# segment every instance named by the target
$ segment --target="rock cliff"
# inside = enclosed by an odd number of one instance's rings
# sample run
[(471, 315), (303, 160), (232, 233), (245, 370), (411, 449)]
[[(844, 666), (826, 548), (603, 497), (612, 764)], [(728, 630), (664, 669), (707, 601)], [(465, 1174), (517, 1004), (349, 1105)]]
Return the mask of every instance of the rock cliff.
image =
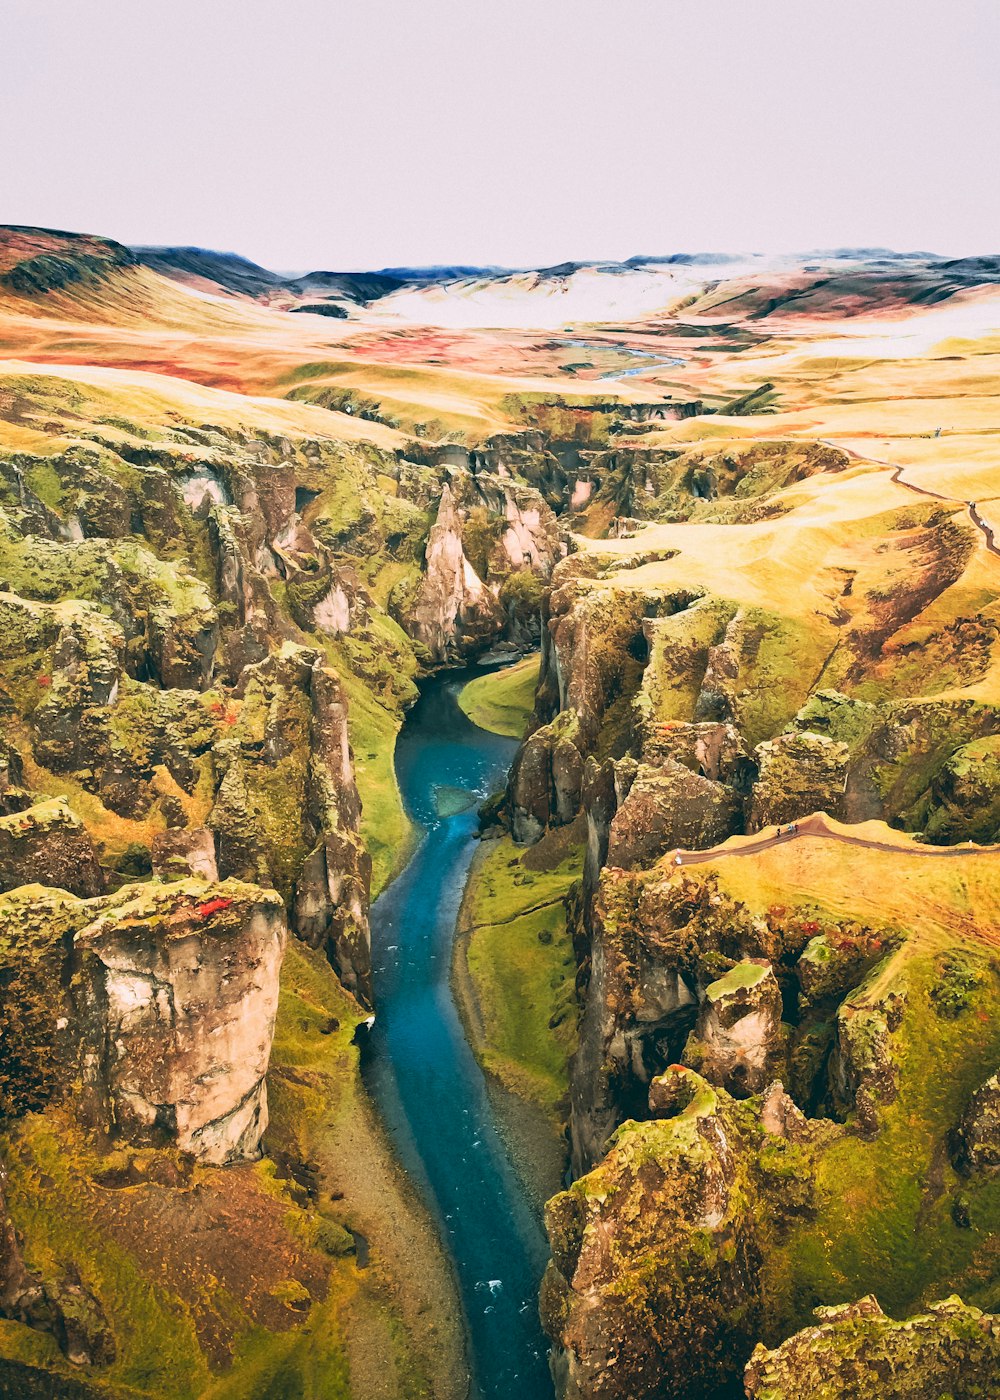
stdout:
[(956, 1296), (932, 1304), (925, 1312), (898, 1322), (885, 1315), (874, 1297), (869, 1295), (853, 1304), (816, 1308), (816, 1324), (788, 1339), (772, 1352), (759, 1346), (747, 1367), (745, 1384), (748, 1400), (790, 1400), (800, 1396), (861, 1397), (891, 1395), (899, 1400), (916, 1400), (933, 1395), (950, 1395), (956, 1400), (969, 1400), (996, 1392), (1000, 1375), (1000, 1318), (963, 1305)]
[(26, 885), (0, 899), (0, 928), (9, 976), (4, 992), (4, 1039), (8, 1047), (0, 1108), (8, 1118), (68, 1096), (81, 1123), (113, 1139), (175, 1146), (205, 1162), (220, 1163), (256, 1156), (267, 1121), (265, 1078), (273, 1037), (286, 923), (278, 896), (232, 880), (218, 884), (189, 879), (172, 883), (127, 886), (116, 894), (83, 900), (36, 885)]

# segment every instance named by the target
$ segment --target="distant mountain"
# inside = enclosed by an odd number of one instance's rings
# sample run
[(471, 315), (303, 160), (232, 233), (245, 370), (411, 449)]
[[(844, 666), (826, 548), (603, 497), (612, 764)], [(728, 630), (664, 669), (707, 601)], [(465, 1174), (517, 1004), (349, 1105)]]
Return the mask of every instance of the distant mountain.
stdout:
[(654, 255), (650, 256), (634, 255), (626, 260), (624, 266), (633, 267), (664, 265), (723, 265), (739, 261), (745, 261), (747, 255), (740, 255), (724, 253), (678, 253), (669, 255)]
[(179, 280), (188, 281), (196, 279), (230, 293), (255, 297), (282, 285), (282, 279), (263, 267), (234, 253), (220, 252), (194, 247), (173, 247), (139, 246), (131, 250), (140, 262), (163, 275)]
[[(315, 271), (296, 276), (280, 275), (236, 254), (193, 247), (170, 247), (144, 246), (131, 250), (142, 264), (163, 275), (197, 289), (217, 294), (240, 296), (277, 304), (287, 301), (284, 309), (317, 311), (321, 314), (347, 315), (346, 305), (365, 305), (405, 286), (403, 279), (386, 273)], [(301, 298), (308, 298), (309, 307), (297, 305)]]
[(385, 272), (348, 272), (314, 271), (283, 283), (288, 289), (315, 295), (325, 293), (342, 296), (359, 304), (370, 302), (397, 290), (405, 284), (405, 279)]
[(418, 266), (414, 267), (406, 266), (382, 268), (376, 275), (394, 278), (401, 284), (420, 285), (467, 279), (486, 279), (508, 275), (513, 270), (495, 265), (434, 265), (424, 267)]
[(0, 285), (20, 295), (31, 296), (62, 289), (75, 284), (97, 282), (114, 270), (137, 266), (137, 259), (128, 248), (112, 240), (96, 236), (27, 226), (0, 226)]

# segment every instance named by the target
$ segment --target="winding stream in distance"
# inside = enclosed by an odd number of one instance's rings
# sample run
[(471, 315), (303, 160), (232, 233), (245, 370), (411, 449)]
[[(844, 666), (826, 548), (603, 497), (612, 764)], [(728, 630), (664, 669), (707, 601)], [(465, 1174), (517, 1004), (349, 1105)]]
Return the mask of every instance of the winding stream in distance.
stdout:
[[(397, 776), (407, 812), (425, 833), (409, 864), (373, 905), (371, 922), (376, 1018), (363, 1053), (363, 1075), (402, 1164), (432, 1208), (455, 1266), (468, 1325), (475, 1394), (483, 1400), (551, 1400), (553, 1393), (538, 1315), (538, 1288), (547, 1255), (544, 1235), (498, 1133), (482, 1073), (467, 1042), (452, 994), (450, 976), (456, 922), (476, 841), (478, 801), (502, 785), (518, 742), (478, 729), (457, 706), (458, 691), (479, 669), (471, 668), (430, 678), (405, 721), (395, 748)], [(439, 815), (440, 788), (468, 793), (468, 807), (451, 815)], [(452, 811), (462, 798), (449, 790), (444, 811)]]

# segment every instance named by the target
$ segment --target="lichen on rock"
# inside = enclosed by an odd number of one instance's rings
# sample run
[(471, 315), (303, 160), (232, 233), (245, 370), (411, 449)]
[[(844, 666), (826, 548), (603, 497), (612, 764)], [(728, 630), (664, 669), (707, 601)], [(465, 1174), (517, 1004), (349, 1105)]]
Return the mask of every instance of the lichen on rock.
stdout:
[(759, 1345), (746, 1368), (745, 1381), (747, 1400), (845, 1400), (848, 1396), (863, 1400), (920, 1400), (948, 1396), (956, 1400), (980, 1400), (1000, 1393), (1000, 1318), (964, 1305), (957, 1295), (932, 1303), (920, 1314), (898, 1321), (886, 1316), (874, 1296), (868, 1295), (855, 1303), (815, 1309), (816, 1324), (792, 1336), (773, 1351)]

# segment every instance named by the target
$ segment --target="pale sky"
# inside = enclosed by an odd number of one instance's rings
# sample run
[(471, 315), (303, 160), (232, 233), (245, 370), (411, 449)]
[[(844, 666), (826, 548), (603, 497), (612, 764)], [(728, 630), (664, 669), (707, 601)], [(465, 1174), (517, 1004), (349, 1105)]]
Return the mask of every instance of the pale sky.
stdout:
[(866, 244), (958, 254), (1000, 252), (1000, 0), (457, 0), (0, 0), (0, 221), (102, 233), (126, 242), (190, 244), (237, 251), (276, 269), (375, 267), (402, 263), (465, 262), (523, 266), (674, 251), (777, 251)]

